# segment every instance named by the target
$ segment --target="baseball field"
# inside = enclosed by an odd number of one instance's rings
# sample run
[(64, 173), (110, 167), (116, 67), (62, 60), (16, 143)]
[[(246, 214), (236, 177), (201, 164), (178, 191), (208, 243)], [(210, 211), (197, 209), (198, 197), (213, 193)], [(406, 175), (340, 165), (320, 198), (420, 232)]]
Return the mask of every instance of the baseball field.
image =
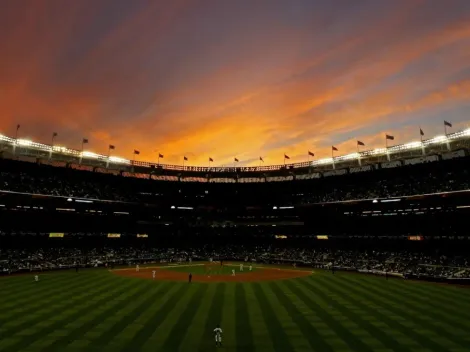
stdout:
[[(417, 351), (470, 351), (470, 289), (344, 273), (333, 274), (323, 271), (307, 272), (299, 277), (287, 278), (289, 271), (279, 270), (279, 274), (263, 281), (254, 279), (274, 271), (254, 268), (252, 272), (236, 272), (237, 281), (224, 280), (231, 276), (231, 268), (217, 272), (203, 268), (143, 268), (136, 274), (135, 269), (110, 271), (102, 269), (45, 273), (39, 275), (39, 282), (35, 282), (32, 274), (0, 278), (0, 351), (201, 351), (317, 351), (321, 352), (338, 351)], [(223, 331), (223, 347), (216, 348), (212, 331), (219, 323)], [(190, 271), (193, 275), (193, 281), (190, 285), (187, 280)], [(152, 278), (152, 271), (156, 271), (156, 279)]]

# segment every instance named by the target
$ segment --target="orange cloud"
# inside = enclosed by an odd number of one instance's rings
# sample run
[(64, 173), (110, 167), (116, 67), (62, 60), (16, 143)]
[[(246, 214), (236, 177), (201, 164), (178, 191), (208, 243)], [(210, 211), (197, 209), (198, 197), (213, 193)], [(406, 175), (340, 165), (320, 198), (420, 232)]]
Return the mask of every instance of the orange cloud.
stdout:
[(58, 2), (32, 1), (25, 11), (12, 0), (0, 16), (0, 32), (4, 23), (11, 23), (0, 48), (0, 77), (0, 133), (12, 134), (17, 123), (22, 123), (21, 135), (47, 142), (52, 131), (58, 130), (60, 143), (76, 147), (84, 136), (90, 139), (90, 150), (106, 153), (108, 144), (116, 145), (116, 154), (130, 158), (134, 149), (141, 150), (141, 160), (155, 160), (157, 150), (165, 155), (165, 162), (181, 164), (183, 155), (189, 156), (190, 164), (205, 165), (211, 156), (215, 165), (231, 164), (235, 155), (243, 162), (257, 165), (259, 156), (263, 156), (266, 163), (282, 163), (284, 152), (291, 156), (291, 161), (305, 160), (309, 149), (319, 156), (329, 156), (332, 143), (345, 153), (355, 151), (355, 139), (359, 138), (371, 146), (382, 143), (384, 129), (396, 135), (399, 142), (413, 137), (417, 126), (421, 126), (429, 133), (440, 133), (440, 112), (457, 126), (468, 120), (470, 69), (470, 7), (464, 2), (443, 5), (424, 1), (396, 1), (379, 5), (375, 3), (352, 7), (346, 3), (340, 7), (300, 0), (298, 6), (303, 10), (295, 14), (287, 3), (276, 6), (248, 6), (238, 1), (224, 6), (215, 2), (210, 5), (184, 0), (172, 2), (126, 3), (119, 6), (105, 0), (99, 3), (85, 1), (66, 6)]

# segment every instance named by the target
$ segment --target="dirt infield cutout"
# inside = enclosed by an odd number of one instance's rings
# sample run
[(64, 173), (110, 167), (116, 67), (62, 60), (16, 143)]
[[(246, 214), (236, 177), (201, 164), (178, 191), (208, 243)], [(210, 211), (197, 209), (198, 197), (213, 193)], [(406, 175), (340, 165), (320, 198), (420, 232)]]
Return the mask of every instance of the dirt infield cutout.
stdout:
[[(235, 276), (223, 274), (221, 275), (211, 275), (194, 273), (192, 277), (192, 282), (203, 282), (207, 283), (212, 282), (252, 282), (267, 281), (282, 280), (303, 277), (311, 275), (312, 271), (297, 270), (283, 269), (279, 268), (261, 267), (256, 266), (256, 271), (239, 273), (237, 268)], [(173, 266), (143, 267), (137, 272), (135, 268), (109, 270), (114, 274), (122, 276), (152, 280), (169, 281), (188, 281), (190, 265), (175, 265)], [(188, 272), (183, 272), (171, 269), (181, 267), (188, 267)], [(192, 267), (205, 265), (203, 264), (193, 264)], [(156, 271), (155, 280), (152, 276), (153, 271)], [(237, 265), (225, 264), (229, 266), (237, 267)]]

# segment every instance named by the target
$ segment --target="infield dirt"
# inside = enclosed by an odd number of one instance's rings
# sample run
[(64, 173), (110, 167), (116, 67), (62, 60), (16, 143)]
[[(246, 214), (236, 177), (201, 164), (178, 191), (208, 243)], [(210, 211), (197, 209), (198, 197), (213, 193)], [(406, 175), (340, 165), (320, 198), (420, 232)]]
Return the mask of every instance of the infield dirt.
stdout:
[[(193, 274), (192, 278), (192, 282), (203, 282), (207, 283), (212, 282), (250, 282), (267, 281), (282, 280), (303, 277), (311, 275), (312, 271), (295, 270), (272, 268), (257, 268), (257, 271), (246, 273), (233, 275), (213, 275)], [(126, 277), (138, 278), (150, 280), (177, 281), (188, 281), (189, 272), (184, 272), (173, 270), (169, 267), (147, 268), (141, 268), (138, 273), (134, 268), (115, 270), (111, 271), (115, 274)], [(152, 271), (156, 271), (156, 276), (153, 280)]]

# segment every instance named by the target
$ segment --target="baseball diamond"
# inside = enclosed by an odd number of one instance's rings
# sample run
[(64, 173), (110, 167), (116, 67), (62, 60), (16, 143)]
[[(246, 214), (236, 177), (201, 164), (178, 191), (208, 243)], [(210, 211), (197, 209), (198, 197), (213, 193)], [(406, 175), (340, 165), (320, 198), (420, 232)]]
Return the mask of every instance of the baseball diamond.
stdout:
[[(150, 268), (143, 268), (141, 273), (151, 280), (145, 280), (115, 273), (129, 273), (133, 270), (111, 271), (96, 269), (84, 270), (77, 274), (71, 271), (42, 274), (39, 282), (33, 282), (30, 274), (1, 278), (0, 305), (0, 351), (216, 351), (211, 333), (216, 325), (220, 324), (223, 330), (223, 346), (217, 349), (223, 351), (399, 351), (470, 351), (470, 291), (464, 288), (343, 273), (332, 274), (323, 270), (307, 271), (306, 276), (288, 280), (239, 282), (189, 283), (178, 281), (152, 281)], [(159, 269), (156, 276), (172, 271)], [(255, 273), (260, 276), (265, 272), (259, 268)], [(245, 278), (248, 274), (237, 277)]]

